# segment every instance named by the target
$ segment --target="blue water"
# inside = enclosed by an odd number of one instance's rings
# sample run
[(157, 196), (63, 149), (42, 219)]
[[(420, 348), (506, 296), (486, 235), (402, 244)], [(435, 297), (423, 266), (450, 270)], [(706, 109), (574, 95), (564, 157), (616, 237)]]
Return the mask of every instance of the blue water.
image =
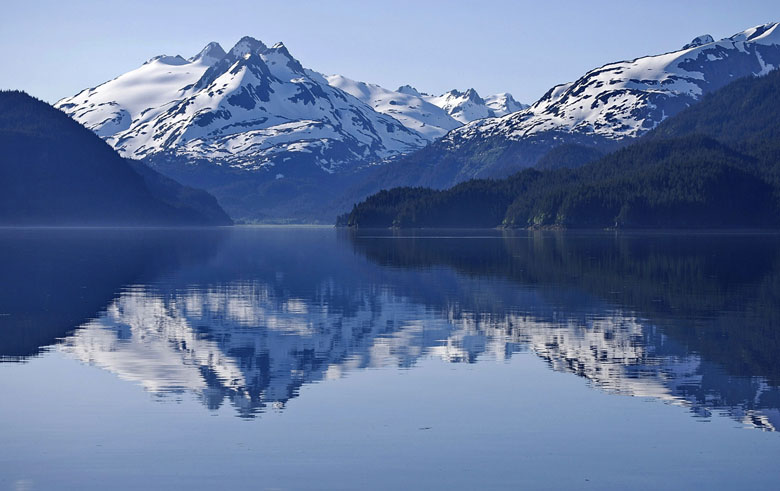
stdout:
[(326, 228), (238, 228), (179, 230), (0, 230), (0, 489), (218, 489), (238, 485), (258, 489), (503, 489), (507, 488), (680, 489), (776, 489), (780, 479), (780, 253), (780, 236), (768, 234), (666, 233), (639, 234), (475, 231), (345, 232)]

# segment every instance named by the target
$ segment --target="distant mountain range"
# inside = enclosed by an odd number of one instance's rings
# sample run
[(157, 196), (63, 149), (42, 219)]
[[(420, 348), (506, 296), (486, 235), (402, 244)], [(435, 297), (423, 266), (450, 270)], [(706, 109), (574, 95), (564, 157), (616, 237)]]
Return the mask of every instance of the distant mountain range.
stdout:
[(498, 94), (482, 99), (473, 88), (463, 92), (454, 90), (439, 96), (429, 96), (407, 85), (396, 91), (334, 75), (329, 77), (303, 67), (280, 42), (270, 47), (255, 39), (244, 36), (227, 54), (218, 43), (210, 43), (198, 54), (186, 59), (180, 56), (156, 56), (138, 68), (105, 83), (57, 102), (56, 106), (106, 140), (123, 156), (139, 159), (176, 180), (212, 191), (233, 217), (255, 221), (331, 221), (336, 209), (333, 203), (352, 181), (354, 170), (408, 154), (423, 147), (453, 129), (478, 118), (501, 116), (526, 107), (514, 100), (510, 94)]
[(112, 225), (225, 225), (233, 222), (219, 206), (215, 198), (206, 192), (184, 186), (158, 173), (140, 162), (123, 159), (109, 146), (94, 134), (55, 108), (22, 92), (3, 90), (0, 94), (0, 225), (80, 226)]
[(703, 96), (741, 77), (766, 74), (780, 65), (780, 30), (776, 22), (749, 29), (716, 42), (708, 35), (698, 37), (678, 51), (608, 64), (590, 71), (576, 81), (555, 86), (529, 108), (502, 117), (475, 121), (454, 130), (435, 143), (366, 178), (366, 190), (371, 181), (382, 182), (384, 187), (395, 185), (421, 185), (443, 188), (471, 178), (504, 177), (524, 168), (533, 166), (549, 152), (562, 145), (578, 145), (604, 152), (612, 151), (655, 128), (662, 121), (696, 103)]
[(539, 163), (546, 168), (560, 167), (558, 157), (565, 156), (566, 165), (579, 165), (618, 148), (658, 126), (660, 122), (697, 102), (701, 97), (743, 76), (765, 74), (780, 65), (780, 31), (773, 22), (716, 41), (709, 35), (699, 36), (678, 51), (604, 65), (569, 83), (558, 85), (528, 108), (506, 93), (482, 98), (472, 89), (431, 96), (406, 85), (394, 91), (337, 75), (326, 76), (306, 68), (280, 43), (270, 47), (247, 36), (227, 52), (212, 42), (194, 57), (160, 56), (115, 79), (58, 102), (57, 106), (103, 138), (123, 155), (138, 158), (159, 171), (186, 184), (208, 189), (234, 218), (251, 221), (330, 221), (340, 210), (381, 189), (396, 186), (420, 185), (444, 188), (472, 178), (503, 177)]
[(484, 100), (473, 88), (463, 92), (452, 90), (439, 96), (433, 96), (423, 93), (408, 85), (400, 87), (394, 92), (377, 85), (354, 81), (339, 75), (334, 75), (326, 77), (330, 84), (352, 95), (370, 106), (377, 111), (394, 117), (408, 128), (415, 130), (431, 141), (464, 124), (478, 119), (501, 116), (529, 107), (516, 101), (511, 94), (505, 93), (488, 96)]
[[(565, 165), (552, 165), (553, 159), (547, 159), (546, 170), (527, 169), (502, 180), (486, 179), (466, 181), (446, 190), (415, 187), (401, 187), (378, 192), (356, 206), (339, 220), (340, 224), (358, 227), (459, 227), (672, 228), (775, 228), (780, 226), (780, 104), (780, 70), (762, 76), (741, 78), (706, 96), (701, 101), (666, 120), (649, 133), (617, 151), (604, 156), (587, 152), (588, 147), (560, 145), (549, 154)], [(569, 156), (593, 158), (592, 162), (572, 170), (577, 161)]]
[(285, 172), (288, 160), (302, 160), (327, 172), (334, 172), (354, 164), (370, 163), (418, 149), (452, 129), (476, 119), (506, 114), (524, 107), (506, 93), (483, 99), (472, 89), (462, 93), (454, 90), (438, 97), (426, 96), (407, 86), (396, 92), (335, 75), (328, 77), (302, 66), (281, 42), (269, 47), (255, 39), (245, 36), (226, 54), (218, 43), (210, 43), (198, 54), (188, 59), (178, 56), (156, 56), (138, 68), (101, 85), (60, 101), (55, 105), (101, 136), (126, 157), (141, 158), (166, 151), (178, 157), (211, 160), (218, 164), (249, 170), (273, 168), (275, 173)]

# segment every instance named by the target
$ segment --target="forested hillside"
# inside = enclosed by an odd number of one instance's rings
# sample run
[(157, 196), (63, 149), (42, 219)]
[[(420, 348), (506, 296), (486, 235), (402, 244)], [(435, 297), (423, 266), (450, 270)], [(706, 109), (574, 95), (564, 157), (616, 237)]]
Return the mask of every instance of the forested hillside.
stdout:
[(352, 212), (339, 218), (339, 225), (366, 227), (540, 227), (595, 228), (614, 227), (654, 228), (673, 227), (698, 228), (759, 228), (780, 226), (780, 107), (780, 72), (775, 71), (765, 76), (741, 79), (706, 97), (702, 101), (667, 120), (653, 131), (633, 144), (575, 169), (568, 169), (594, 157), (583, 148), (580, 156), (576, 145), (562, 148), (557, 163), (552, 154), (541, 170), (525, 170), (503, 180), (471, 180), (447, 190), (437, 191), (418, 188), (400, 188), (375, 194), (353, 208)]
[(232, 223), (214, 197), (203, 191), (185, 187), (140, 163), (132, 163), (122, 158), (104, 141), (59, 110), (22, 92), (0, 91), (0, 225), (218, 225)]

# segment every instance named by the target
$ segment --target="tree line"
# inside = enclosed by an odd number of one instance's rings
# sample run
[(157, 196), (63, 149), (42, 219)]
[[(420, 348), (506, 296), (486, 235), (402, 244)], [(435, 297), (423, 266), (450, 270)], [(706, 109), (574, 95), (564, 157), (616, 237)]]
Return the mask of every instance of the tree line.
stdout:
[(702, 101), (666, 121), (650, 133), (631, 144), (601, 158), (593, 149), (576, 145), (555, 149), (541, 160), (543, 168), (526, 169), (504, 179), (472, 179), (445, 190), (405, 187), (382, 191), (369, 197), (338, 218), (337, 225), (355, 227), (400, 227), (483, 228), (487, 227), (548, 228), (715, 228), (780, 227), (780, 106), (776, 102), (780, 93), (780, 70), (764, 76), (743, 78), (705, 97)]

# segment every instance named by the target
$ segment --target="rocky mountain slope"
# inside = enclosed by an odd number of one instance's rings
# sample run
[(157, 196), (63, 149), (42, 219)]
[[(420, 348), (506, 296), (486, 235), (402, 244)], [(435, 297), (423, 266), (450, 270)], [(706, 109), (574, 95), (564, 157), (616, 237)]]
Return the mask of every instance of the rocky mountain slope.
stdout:
[[(595, 153), (587, 154), (590, 147), (563, 145), (556, 147), (540, 160), (536, 169), (527, 169), (504, 179), (479, 179), (466, 181), (444, 191), (415, 187), (399, 187), (378, 192), (354, 207), (338, 223), (361, 227), (457, 228), (532, 227), (601, 228), (776, 228), (780, 223), (780, 109), (776, 102), (780, 94), (780, 70), (765, 75), (741, 78), (704, 97), (702, 101), (669, 118), (648, 134), (617, 151), (602, 157)], [(584, 156), (594, 161), (574, 169), (573, 156)]]
[(575, 82), (556, 86), (525, 111), (492, 121), (474, 123), (451, 135), (450, 140), (455, 141), (460, 138), (483, 137), (498, 134), (510, 139), (518, 139), (543, 132), (556, 131), (598, 135), (617, 140), (641, 135), (658, 125), (661, 121), (695, 102), (704, 94), (719, 88), (740, 77), (765, 74), (780, 65), (780, 32), (777, 22), (752, 28), (716, 42), (708, 35), (698, 37), (678, 51), (626, 61), (608, 64), (590, 71)]
[(499, 117), (529, 107), (515, 101), (511, 94), (503, 93), (492, 95), (482, 99), (473, 87), (464, 92), (453, 90), (438, 96), (422, 94), (423, 99), (443, 109), (455, 119), (461, 123), (467, 123), (481, 119)]
[(352, 80), (340, 75), (326, 76), (330, 84), (354, 96), (372, 107), (377, 111), (394, 117), (407, 127), (416, 131), (431, 141), (441, 137), (449, 131), (466, 123), (482, 118), (502, 116), (529, 107), (514, 100), (511, 94), (503, 93), (481, 98), (473, 88), (463, 92), (453, 90), (439, 96), (434, 96), (423, 93), (408, 85), (403, 86), (394, 91), (376, 85)]
[[(191, 58), (161, 56), (110, 82), (58, 102), (58, 106), (98, 134), (123, 155), (141, 158), (161, 172), (189, 185), (208, 188), (234, 217), (255, 221), (331, 221), (340, 210), (385, 187), (416, 185), (444, 188), (472, 178), (503, 177), (534, 165), (559, 146), (583, 150), (583, 155), (600, 155), (615, 150), (647, 132), (711, 92), (742, 76), (765, 74), (780, 65), (780, 30), (771, 22), (717, 41), (709, 35), (699, 36), (676, 51), (603, 65), (573, 82), (555, 86), (530, 107), (525, 108), (506, 93), (482, 98), (472, 89), (431, 96), (406, 85), (395, 91), (334, 75), (326, 77), (301, 65), (281, 43), (270, 47), (252, 38), (244, 38), (226, 54), (215, 42)], [(566, 151), (566, 166), (586, 163), (572, 151)], [(547, 168), (561, 167), (553, 158), (543, 160)]]
[(477, 120), (451, 131), (444, 138), (396, 163), (394, 169), (383, 170), (382, 178), (369, 177), (385, 184), (421, 185), (444, 187), (475, 177), (500, 177), (533, 165), (553, 148), (565, 144), (584, 145), (602, 151), (610, 151), (653, 129), (662, 121), (695, 103), (703, 96), (741, 77), (766, 74), (780, 65), (780, 30), (775, 22), (751, 28), (719, 41), (708, 35), (698, 37), (678, 51), (608, 64), (590, 71), (576, 81), (555, 86), (529, 108), (498, 118)]
[(224, 57), (218, 45), (212, 44), (188, 61), (179, 56), (154, 58), (141, 67), (102, 85), (57, 102), (57, 106), (94, 131), (125, 156), (139, 158), (162, 152), (169, 152), (179, 157), (212, 160), (222, 165), (251, 169), (279, 166), (296, 154), (307, 153), (309, 162), (330, 173), (349, 163), (384, 158), (409, 152), (425, 145), (427, 140), (394, 119), (375, 111), (350, 95), (329, 85), (324, 77), (313, 71), (305, 70), (281, 42), (269, 48), (260, 41), (245, 36)]
[(303, 160), (330, 173), (355, 163), (368, 163), (411, 152), (466, 122), (508, 112), (522, 107), (507, 94), (499, 94), (484, 102), (472, 89), (463, 94), (453, 91), (438, 98), (410, 95), (355, 81), (336, 75), (328, 77), (302, 67), (281, 42), (269, 48), (256, 38), (244, 37), (227, 53), (216, 43), (210, 43), (199, 54), (187, 59), (180, 56), (157, 56), (138, 68), (104, 84), (58, 102), (57, 106), (94, 131), (125, 156), (139, 159), (163, 152), (187, 159), (206, 159), (222, 165), (250, 170), (273, 167), (283, 173), (286, 161)]
[(336, 75), (327, 77), (303, 67), (280, 42), (270, 48), (252, 37), (244, 37), (227, 53), (216, 43), (209, 43), (200, 53), (187, 59), (181, 56), (156, 56), (138, 68), (98, 86), (61, 100), (55, 105), (100, 136), (123, 156), (141, 160), (175, 180), (213, 192), (233, 217), (254, 221), (331, 221), (333, 212), (323, 212), (320, 201), (331, 201), (351, 182), (349, 176), (355, 169), (387, 161), (417, 150), (474, 118), (499, 115), (524, 107), (507, 94), (499, 94), (483, 100), (472, 89), (463, 94), (453, 91), (440, 97), (425, 96), (412, 89), (393, 91)]
[(449, 131), (462, 125), (462, 123), (450, 116), (448, 112), (440, 107), (425, 100), (422, 95), (414, 91), (393, 91), (380, 86), (352, 80), (340, 75), (331, 75), (326, 78), (331, 85), (350, 94), (370, 106), (376, 111), (392, 116), (407, 127), (417, 132), (431, 141), (444, 135)]

